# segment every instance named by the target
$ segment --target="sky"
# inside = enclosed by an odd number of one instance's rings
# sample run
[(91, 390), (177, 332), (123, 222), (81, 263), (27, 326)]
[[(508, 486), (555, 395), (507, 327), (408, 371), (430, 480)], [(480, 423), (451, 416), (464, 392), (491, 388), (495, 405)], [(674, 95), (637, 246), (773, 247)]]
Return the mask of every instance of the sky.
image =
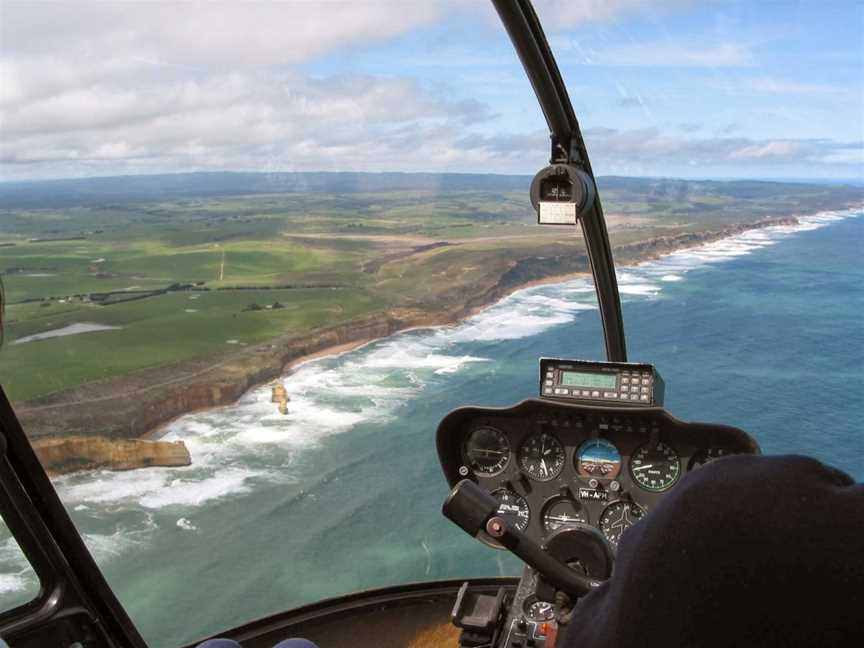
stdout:
[[(490, 3), (480, 0), (231, 1), (49, 2), (0, 0), (0, 181), (208, 170), (279, 171), (413, 171), (533, 174), (549, 161), (548, 129), (516, 55)], [(864, 179), (864, 1), (534, 0), (581, 125), (595, 172), (601, 175), (737, 178)]]

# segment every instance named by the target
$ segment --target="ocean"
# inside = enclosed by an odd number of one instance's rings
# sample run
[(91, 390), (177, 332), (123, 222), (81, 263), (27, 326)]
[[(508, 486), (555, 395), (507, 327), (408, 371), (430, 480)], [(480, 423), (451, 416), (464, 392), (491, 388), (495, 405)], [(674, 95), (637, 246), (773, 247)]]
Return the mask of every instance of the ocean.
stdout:
[[(519, 573), (517, 560), (481, 545), (444, 520), (439, 511), (448, 490), (438, 466), (433, 436), (438, 422), (450, 409), (465, 404), (507, 405), (537, 394), (538, 356), (604, 358), (600, 325), (591, 282), (580, 279), (520, 290), (476, 316), (454, 326), (405, 332), (337, 356), (310, 361), (283, 379), (291, 399), (288, 416), (279, 415), (267, 386), (253, 389), (232, 407), (184, 416), (170, 426), (166, 439), (184, 439), (193, 456), (193, 466), (179, 469), (156, 468), (122, 473), (99, 471), (61, 477), (54, 483), (110, 582), (148, 642), (156, 648), (175, 646), (277, 611), (353, 591), (415, 581)], [(757, 230), (618, 271), (630, 360), (654, 363), (666, 381), (666, 407), (681, 419), (736, 424), (754, 435), (766, 453), (800, 453), (814, 456), (864, 481), (864, 263), (864, 212), (836, 212), (801, 218), (801, 225)], [(0, 546), (0, 603), (5, 607), (35, 585), (9, 535)]]

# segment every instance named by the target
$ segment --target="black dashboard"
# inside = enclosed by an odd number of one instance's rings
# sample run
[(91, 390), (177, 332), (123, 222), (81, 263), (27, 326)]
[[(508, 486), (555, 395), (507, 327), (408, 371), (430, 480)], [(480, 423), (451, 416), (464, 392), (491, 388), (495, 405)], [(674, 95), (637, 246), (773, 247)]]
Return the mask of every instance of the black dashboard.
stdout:
[[(532, 399), (508, 408), (463, 407), (448, 414), (438, 426), (436, 442), (441, 466), (451, 488), (462, 479), (471, 479), (499, 500), (498, 514), (539, 543), (560, 527), (587, 524), (599, 529), (614, 549), (625, 529), (646, 515), (686, 474), (707, 462), (731, 454), (759, 454), (759, 446), (745, 431), (729, 426), (679, 421), (661, 407), (600, 406)], [(483, 533), (480, 539), (492, 546), (501, 546)]]

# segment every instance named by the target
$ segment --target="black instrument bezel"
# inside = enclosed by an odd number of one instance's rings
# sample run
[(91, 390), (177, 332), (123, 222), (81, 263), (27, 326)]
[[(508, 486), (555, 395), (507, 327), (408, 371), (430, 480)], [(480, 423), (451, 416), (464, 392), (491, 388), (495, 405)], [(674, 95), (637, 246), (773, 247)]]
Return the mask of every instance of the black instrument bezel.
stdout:
[[(457, 408), (444, 417), (437, 429), (436, 443), (440, 465), (450, 488), (466, 477), (490, 491), (505, 487), (523, 497), (529, 502), (530, 516), (526, 534), (541, 543), (547, 534), (543, 526), (542, 511), (553, 498), (565, 496), (578, 501), (593, 526), (597, 527), (603, 510), (617, 500), (630, 498), (649, 513), (662, 497), (678, 484), (689, 470), (691, 456), (709, 448), (722, 447), (730, 454), (760, 454), (761, 450), (755, 440), (744, 431), (732, 426), (681, 421), (661, 407), (602, 406), (551, 401), (544, 399), (528, 399), (509, 407), (492, 407), (468, 406)], [(653, 439), (659, 440), (675, 449), (680, 461), (680, 476), (669, 489), (660, 491), (648, 490), (635, 481), (630, 473), (630, 460), (633, 452)], [(511, 457), (504, 469), (494, 475), (475, 474), (465, 463), (463, 453), (464, 441), (474, 428), (488, 425), (508, 435)], [(536, 481), (524, 473), (515, 457), (526, 438), (542, 430), (552, 433), (565, 448), (565, 468), (557, 478), (547, 481)], [(581, 445), (590, 438), (605, 438), (613, 443), (621, 455), (622, 465), (615, 479), (599, 477), (597, 490), (604, 499), (594, 501), (579, 495), (584, 489), (591, 490), (589, 480), (576, 472), (575, 455)], [(482, 541), (496, 548), (501, 546), (490, 538), (480, 536)], [(619, 491), (612, 491), (612, 481), (618, 481)]]

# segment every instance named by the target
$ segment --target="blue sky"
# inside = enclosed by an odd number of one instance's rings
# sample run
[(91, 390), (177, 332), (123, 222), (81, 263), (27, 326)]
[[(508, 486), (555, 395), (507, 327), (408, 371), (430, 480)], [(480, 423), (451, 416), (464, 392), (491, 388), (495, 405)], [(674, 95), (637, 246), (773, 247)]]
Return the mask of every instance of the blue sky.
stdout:
[[(42, 15), (44, 5), (2, 1), (0, 35), (0, 178), (9, 179), (211, 169), (278, 170), (380, 170), (533, 173), (549, 154), (544, 119), (508, 40), (490, 6), (480, 0), (346, 3), (328, 2), (210, 3), (202, 17), (190, 3), (67, 3), (68, 16)], [(864, 167), (864, 2), (706, 2), (631, 0), (537, 0), (536, 5), (566, 81), (598, 174), (706, 177), (862, 178)]]

